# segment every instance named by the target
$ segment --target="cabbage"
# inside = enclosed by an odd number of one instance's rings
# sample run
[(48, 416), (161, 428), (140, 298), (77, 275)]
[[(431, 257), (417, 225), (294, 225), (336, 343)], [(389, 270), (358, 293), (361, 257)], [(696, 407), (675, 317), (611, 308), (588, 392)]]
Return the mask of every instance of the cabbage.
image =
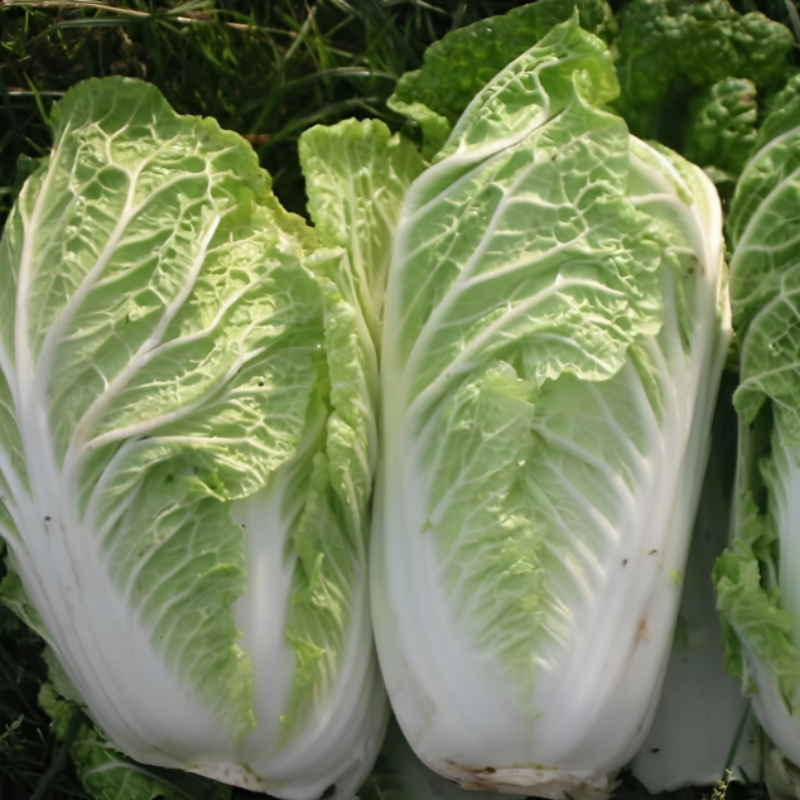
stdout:
[(388, 709), (372, 645), (367, 585), (368, 506), (376, 457), (377, 361), (370, 330), (355, 292), (347, 250), (325, 247), (303, 221), (281, 210), (249, 144), (208, 120), (176, 116), (156, 90), (137, 81), (110, 79), (79, 84), (59, 103), (52, 154), (28, 181), (10, 218), (0, 248), (0, 533), (8, 545), (10, 573), (3, 586), (6, 601), (46, 638), (92, 717), (119, 750), (147, 764), (179, 768), (290, 800), (352, 797), (378, 753)]
[(800, 487), (800, 404), (798, 400), (800, 257), (796, 225), (800, 204), (800, 80), (795, 76), (775, 103), (775, 111), (764, 120), (753, 153), (738, 182), (728, 221), (728, 232), (733, 252), (731, 263), (731, 299), (734, 325), (740, 345), (740, 385), (733, 398), (739, 416), (739, 443), (732, 546), (716, 563), (715, 575), (718, 604), (727, 632), (728, 668), (753, 695), (754, 710), (770, 738), (793, 762), (800, 765), (800, 596), (798, 534)]
[(371, 555), (374, 628), (382, 670), (399, 724), (415, 752), (429, 767), (464, 786), (549, 797), (606, 795), (614, 773), (636, 753), (651, 719), (671, 644), (690, 532), (706, 456), (711, 416), (728, 337), (719, 200), (707, 177), (679, 157), (631, 137), (623, 121), (600, 108), (619, 92), (610, 53), (599, 39), (580, 30), (575, 19), (555, 27), (544, 39), (501, 71), (473, 99), (430, 166), (406, 194), (389, 272), (381, 356), (382, 440)]
[(731, 401), (737, 378), (732, 372), (725, 372), (714, 415), (711, 450), (693, 530), (679, 610), (679, 616), (663, 688), (651, 728), (642, 746), (631, 764), (633, 775), (653, 794), (693, 785), (710, 786), (733, 779), (760, 783), (759, 747), (762, 737), (746, 698), (742, 696), (738, 682), (724, 672), (724, 654), (721, 629), (711, 577), (715, 560), (727, 546), (736, 455), (736, 414)]

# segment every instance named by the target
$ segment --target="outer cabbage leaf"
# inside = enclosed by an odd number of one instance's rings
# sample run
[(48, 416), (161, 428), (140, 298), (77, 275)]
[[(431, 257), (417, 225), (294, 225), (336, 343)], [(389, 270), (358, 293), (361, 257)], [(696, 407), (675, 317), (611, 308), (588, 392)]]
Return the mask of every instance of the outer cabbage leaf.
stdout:
[(747, 162), (756, 140), (758, 116), (755, 85), (749, 79), (727, 78), (705, 89), (692, 99), (689, 106), (689, 118), (684, 135), (683, 155), (693, 163), (705, 167), (716, 184), (733, 185)]
[(353, 285), (349, 293), (360, 306), (376, 347), (379, 346), (384, 297), (391, 251), (402, 200), (410, 184), (424, 168), (422, 158), (411, 142), (397, 135), (393, 137), (385, 124), (376, 120), (347, 120), (331, 127), (317, 126), (301, 135), (299, 149), (309, 200), (308, 207), (320, 239), (326, 246), (340, 246), (346, 249), (351, 263), (347, 275), (352, 276)]
[(735, 327), (740, 343), (740, 385), (733, 400), (740, 417), (740, 441), (733, 534), (735, 538), (729, 551), (720, 558), (715, 571), (720, 612), (729, 630), (729, 660), (734, 674), (742, 679), (745, 690), (754, 693), (753, 706), (770, 739), (795, 763), (800, 763), (800, 729), (797, 712), (800, 695), (800, 553), (797, 531), (800, 490), (800, 405), (797, 388), (800, 327), (796, 310), (800, 293), (800, 246), (795, 224), (800, 214), (800, 105), (797, 101), (797, 81), (791, 81), (782, 94), (782, 101), (761, 126), (756, 150), (742, 174), (735, 193), (727, 227), (733, 251), (731, 266), (731, 297)]
[(690, 161), (704, 167), (727, 203), (750, 151), (765, 109), (773, 102), (776, 92), (795, 70), (791, 57), (795, 41), (790, 29), (756, 11), (741, 15), (728, 0), (629, 0), (619, 11), (620, 34), (616, 42), (618, 70), (622, 92), (615, 105), (635, 135), (675, 148)]
[(794, 74), (786, 83), (779, 92), (772, 97), (766, 107), (768, 115), (759, 129), (755, 149), (753, 155), (772, 140), (789, 131), (797, 126), (797, 119), (800, 112), (800, 74)]
[(747, 423), (752, 422), (767, 399), (771, 401), (780, 441), (785, 446), (800, 445), (800, 406), (796, 393), (798, 349), (797, 307), (800, 288), (800, 243), (792, 223), (800, 214), (800, 147), (800, 104), (795, 103), (765, 121), (759, 149), (750, 160), (739, 181), (728, 221), (728, 232), (734, 253), (731, 264), (731, 300), (735, 325), (741, 341), (741, 382), (733, 401)]
[(544, 37), (556, 24), (567, 21), (577, 10), (582, 27), (610, 42), (616, 31), (614, 16), (606, 0), (537, 0), (537, 2), (514, 9), (503, 15), (482, 20), (450, 32), (426, 50), (422, 67), (403, 75), (388, 103), (390, 108), (418, 123), (423, 135), (423, 154), (430, 159), (441, 149), (451, 129), (477, 93), (514, 59), (521, 55)]
[[(746, 692), (753, 695), (753, 706), (759, 721), (772, 741), (796, 764), (800, 759), (800, 734), (793, 711), (797, 706), (800, 681), (800, 655), (798, 651), (797, 592), (791, 588), (797, 562), (791, 535), (792, 515), (798, 513), (796, 494), (800, 485), (800, 470), (797, 450), (784, 447), (774, 440), (772, 455), (764, 465), (764, 480), (770, 504), (765, 518), (748, 492), (736, 504), (734, 530), (738, 537), (717, 562), (714, 573), (719, 610), (728, 633), (726, 665), (730, 674), (740, 679)], [(746, 431), (741, 427), (742, 439), (747, 439)]]
[(782, 77), (786, 70), (786, 57), (793, 46), (789, 29), (758, 12), (740, 15), (727, 0), (704, 0), (698, 3), (666, 0), (632, 0), (621, 15), (619, 46), (623, 81), (632, 101), (637, 99), (645, 101), (657, 100), (668, 91), (670, 80), (685, 79), (698, 86), (709, 85), (728, 77), (745, 77), (762, 86)]
[(601, 41), (581, 31), (573, 18), (505, 69), (470, 103), (433, 166), (412, 185), (403, 210), (389, 277), (382, 356), (383, 441), (372, 554), (372, 596), (379, 657), (397, 718), (416, 754), (437, 772), (467, 786), (549, 797), (604, 795), (613, 775), (636, 751), (650, 721), (674, 628), (679, 592), (673, 575), (683, 567), (706, 451), (710, 416), (727, 339), (719, 200), (711, 184), (697, 168), (630, 137), (623, 121), (593, 106), (611, 99), (615, 85), (613, 65)]
[(692, 540), (684, 578), (677, 626), (663, 688), (650, 732), (631, 765), (634, 776), (653, 794), (689, 786), (711, 786), (734, 778), (750, 782), (758, 780), (760, 765), (753, 745), (758, 733), (748, 700), (742, 697), (737, 680), (725, 674), (723, 642), (711, 576), (715, 560), (727, 545), (736, 456), (736, 414), (730, 402), (737, 378), (726, 372), (716, 407), (711, 437), (712, 445), (692, 535)]
[(367, 511), (375, 459), (375, 366), (360, 309), (348, 297), (345, 252), (322, 249), (312, 229), (279, 207), (248, 143), (207, 120), (176, 116), (156, 90), (134, 81), (111, 79), (84, 83), (69, 92), (60, 105), (50, 161), (29, 179), (10, 218), (0, 249), (0, 527), (27, 598), (17, 606), (37, 609), (44, 634), (95, 720), (120, 750), (147, 764), (181, 768), (290, 799), (316, 798), (335, 783), (335, 797), (351, 797), (377, 752), (387, 712), (372, 650), (366, 582)]

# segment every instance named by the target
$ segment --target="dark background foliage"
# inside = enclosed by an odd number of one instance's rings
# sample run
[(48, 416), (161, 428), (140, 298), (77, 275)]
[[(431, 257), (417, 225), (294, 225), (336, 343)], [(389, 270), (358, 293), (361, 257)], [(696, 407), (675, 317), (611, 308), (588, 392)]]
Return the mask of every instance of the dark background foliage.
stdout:
[(247, 136), (274, 179), (276, 192), (288, 209), (303, 213), (305, 201), (296, 153), (297, 138), (304, 129), (318, 122), (331, 123), (347, 117), (379, 116), (397, 128), (401, 121), (384, 106), (399, 76), (419, 65), (425, 48), (449, 30), (521, 4), (504, 0), (330, 0), (307, 4), (295, 1), (191, 0), (185, 3), (132, 0), (125, 2), (6, 2), (0, 2), (0, 92), (3, 118), (0, 139), (0, 214), (6, 214), (26, 167), (18, 168), (19, 155), (35, 158), (48, 152), (50, 140), (47, 122), (50, 105), (69, 87), (90, 76), (122, 75), (141, 78), (157, 85), (178, 112), (214, 116), (222, 126)]

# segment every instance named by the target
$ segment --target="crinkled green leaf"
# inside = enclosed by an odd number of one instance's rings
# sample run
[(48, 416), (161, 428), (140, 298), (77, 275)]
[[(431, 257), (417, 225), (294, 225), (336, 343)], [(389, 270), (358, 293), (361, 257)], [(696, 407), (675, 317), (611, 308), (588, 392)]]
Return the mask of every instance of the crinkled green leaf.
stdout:
[(325, 349), (328, 357), (331, 413), (326, 423), (324, 448), (316, 454), (311, 465), (303, 508), (291, 531), (291, 541), (297, 556), (286, 623), (286, 637), (293, 645), (297, 659), (291, 697), (284, 717), (287, 730), (330, 692), (354, 623), (353, 597), (365, 579), (367, 513), (377, 455), (374, 410), (363, 402), (373, 396), (372, 385), (375, 377), (367, 374), (364, 365), (369, 363), (363, 340), (356, 335), (355, 309), (332, 290), (325, 318)]
[(418, 122), (423, 132), (424, 144), (423, 153), (428, 159), (441, 149), (451, 126), (455, 123), (478, 92), (511, 62), (547, 35), (554, 26), (569, 19), (577, 9), (581, 27), (609, 42), (615, 34), (616, 24), (609, 5), (603, 0), (539, 0), (534, 3), (514, 9), (503, 15), (482, 20), (451, 32), (429, 47), (425, 54), (422, 69), (404, 74), (389, 101), (390, 108)]
[(692, 99), (689, 109), (689, 117), (684, 134), (683, 154), (691, 161), (703, 167), (712, 167), (718, 171), (716, 183), (723, 179), (729, 182), (734, 181), (741, 172), (755, 144), (757, 131), (757, 110), (755, 85), (749, 79), (725, 78), (702, 91)]
[(747, 164), (737, 185), (728, 220), (728, 233), (734, 250), (730, 275), (731, 302), (741, 350), (741, 384), (734, 398), (737, 409), (750, 422), (769, 397), (772, 402), (783, 443), (788, 446), (800, 443), (800, 408), (796, 388), (800, 350), (800, 323), (797, 316), (800, 299), (800, 239), (796, 234), (794, 222), (800, 218), (800, 105), (790, 86), (785, 94), (786, 104), (772, 112), (762, 127), (757, 150)]
[[(422, 102), (416, 101), (404, 101), (395, 93), (386, 103), (391, 110), (412, 120), (418, 125), (422, 136), (421, 155), (428, 160), (432, 160), (445, 144), (452, 128), (450, 121), (444, 116), (434, 111)], [(398, 84), (398, 88), (402, 87), (402, 95), (413, 99), (416, 95), (416, 84), (423, 84), (421, 71), (417, 70), (405, 74)]]
[(766, 86), (772, 82), (784, 80), (788, 73), (787, 57), (796, 46), (790, 30), (761, 13), (753, 11), (742, 16), (733, 27), (732, 35), (739, 60), (739, 72), (741, 77), (750, 78), (757, 86)]
[(559, 113), (574, 102), (576, 87), (598, 107), (617, 97), (619, 89), (610, 53), (601, 40), (584, 32), (574, 16), (570, 21), (556, 26), (539, 42), (505, 67), (467, 107), (455, 125), (445, 146), (435, 157), (435, 161), (441, 161), (456, 153), (462, 158), (485, 158), (491, 150), (506, 146)]
[(768, 113), (759, 128), (754, 153), (775, 139), (797, 127), (800, 119), (800, 74), (794, 74), (786, 83), (781, 90), (769, 98), (765, 109)]
[(422, 159), (412, 143), (398, 136), (392, 136), (384, 123), (376, 120), (347, 120), (331, 127), (317, 126), (301, 135), (299, 148), (309, 201), (308, 208), (322, 244), (346, 248), (351, 266), (344, 274), (351, 274), (355, 283), (354, 293), (359, 302), (374, 343), (379, 343), (386, 279), (397, 220), (403, 198), (410, 184), (423, 169)]
[[(800, 161), (796, 144), (800, 135), (800, 77), (790, 81), (781, 97), (786, 101), (774, 108), (761, 125), (754, 151), (738, 183), (726, 225), (734, 256), (731, 266), (731, 287), (735, 326), (743, 333), (755, 310), (775, 295), (780, 277), (792, 252), (780, 246), (782, 242), (791, 243), (791, 231), (781, 231), (778, 225), (781, 211), (774, 206), (781, 192), (786, 192), (790, 201)], [(750, 242), (756, 244), (764, 242), (763, 234), (775, 233), (769, 251), (761, 255), (757, 247), (751, 249)], [(775, 248), (775, 258), (766, 258)]]
[[(784, 26), (755, 11), (741, 16), (726, 0), (705, 0), (698, 2), (663, 0), (632, 0), (620, 11), (620, 34), (617, 42), (619, 75), (622, 92), (618, 107), (636, 135), (659, 138), (674, 127), (675, 117), (685, 117), (687, 100), (700, 87), (706, 87), (728, 78), (744, 78), (761, 87), (789, 76), (788, 56), (794, 44), (792, 33)], [(678, 102), (661, 107), (671, 99)]]
[[(751, 422), (767, 399), (771, 400), (784, 445), (800, 445), (800, 405), (797, 398), (797, 386), (800, 379), (800, 326), (797, 321), (800, 310), (800, 262), (777, 277), (780, 281), (776, 297), (764, 306), (753, 319), (741, 348), (741, 372), (740, 385), (734, 397), (735, 407), (747, 422)], [(765, 261), (771, 254), (765, 253)]]
[[(540, 384), (567, 371), (590, 380), (611, 377), (622, 365), (628, 345), (640, 332), (656, 332), (661, 324), (656, 272), (663, 244), (648, 228), (648, 220), (625, 200), (628, 134), (622, 121), (586, 105), (576, 96), (569, 108), (526, 138), (483, 162), (441, 194), (408, 210), (409, 220), (402, 234), (400, 253), (411, 254), (403, 265), (402, 316), (399, 349), (413, 379), (410, 398), (426, 387), (426, 396), (444, 389), (452, 378), (478, 360), (486, 364), (497, 357), (514, 365), (523, 377)], [(539, 221), (535, 228), (527, 223), (532, 217)], [(549, 289), (557, 280), (559, 292)]]
[(714, 570), (714, 577), (718, 608), (726, 624), (736, 636), (725, 635), (726, 655), (726, 670), (732, 675), (741, 679), (746, 690), (751, 693), (755, 688), (747, 653), (742, 653), (740, 641), (766, 667), (777, 682), (787, 704), (793, 707), (800, 675), (800, 654), (793, 640), (794, 619), (791, 613), (780, 606), (776, 591), (768, 591), (762, 579), (762, 564), (757, 555), (764, 529), (751, 498), (744, 498), (743, 519), (739, 530), (740, 538), (735, 541), (733, 547), (718, 558)]

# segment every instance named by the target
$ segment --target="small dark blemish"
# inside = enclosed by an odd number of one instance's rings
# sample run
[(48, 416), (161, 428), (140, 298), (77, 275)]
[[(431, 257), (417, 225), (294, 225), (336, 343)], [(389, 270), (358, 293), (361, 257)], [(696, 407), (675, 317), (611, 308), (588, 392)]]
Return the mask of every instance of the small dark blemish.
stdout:
[(655, 754), (660, 752), (660, 748), (652, 748), (650, 752)]
[(485, 767), (481, 772), (488, 774), (495, 774), (496, 770), (495, 768), (490, 766), (491, 767)]
[(336, 792), (336, 785), (332, 784), (325, 790), (321, 796), (320, 800), (324, 800), (333, 796)]
[(657, 549), (652, 549), (654, 550), (649, 551), (648, 555), (652, 555), (657, 553), (658, 552)]
[(628, 561), (627, 557), (622, 560), (622, 566), (624, 567), (627, 565)]
[(49, 516), (45, 516), (44, 519), (47, 522), (51, 521), (51, 517)]

